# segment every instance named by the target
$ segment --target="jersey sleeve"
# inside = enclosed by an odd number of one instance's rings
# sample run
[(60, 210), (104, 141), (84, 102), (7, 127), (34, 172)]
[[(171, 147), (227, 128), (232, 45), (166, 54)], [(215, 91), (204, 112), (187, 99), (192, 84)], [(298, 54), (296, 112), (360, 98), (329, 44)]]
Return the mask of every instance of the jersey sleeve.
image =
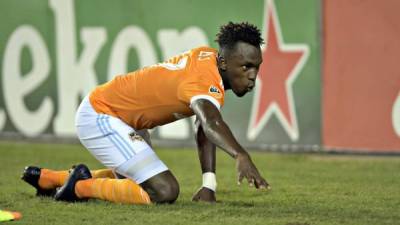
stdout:
[(214, 82), (206, 81), (201, 79), (199, 80), (193, 80), (186, 82), (182, 83), (178, 91), (178, 98), (182, 101), (186, 103), (191, 107), (192, 103), (199, 99), (204, 99), (209, 101), (219, 109), (222, 107), (224, 100), (224, 92), (220, 84)]

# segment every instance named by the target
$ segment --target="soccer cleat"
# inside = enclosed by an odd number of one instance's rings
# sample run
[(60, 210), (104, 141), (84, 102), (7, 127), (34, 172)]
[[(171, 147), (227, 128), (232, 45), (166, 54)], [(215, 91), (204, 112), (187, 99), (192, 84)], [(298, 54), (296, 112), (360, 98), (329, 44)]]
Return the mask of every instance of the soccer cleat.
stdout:
[(55, 195), (55, 200), (58, 201), (62, 201), (73, 202), (85, 200), (86, 199), (80, 199), (76, 196), (75, 191), (75, 186), (78, 181), (87, 179), (92, 178), (90, 171), (87, 166), (83, 164), (79, 164), (72, 168), (69, 177), (63, 186), (58, 189)]
[(30, 166), (26, 166), (21, 177), (22, 181), (23, 180), (32, 186), (36, 188), (36, 195), (38, 196), (42, 196), (53, 197), (56, 191), (56, 189), (44, 189), (39, 186), (39, 184), (38, 184), (41, 172), (41, 168), (40, 167)]

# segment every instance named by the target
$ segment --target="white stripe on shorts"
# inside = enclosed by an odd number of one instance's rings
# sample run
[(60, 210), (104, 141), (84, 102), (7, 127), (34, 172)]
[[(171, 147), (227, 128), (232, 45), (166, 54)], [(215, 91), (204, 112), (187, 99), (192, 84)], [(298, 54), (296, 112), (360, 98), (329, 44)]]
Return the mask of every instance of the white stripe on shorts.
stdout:
[(112, 129), (112, 128), (109, 121), (109, 116), (104, 114), (98, 114), (97, 121), (97, 123), (100, 129), (104, 136), (108, 138), (115, 146), (124, 157), (127, 160), (133, 157), (133, 152), (130, 148), (129, 144), (127, 144), (125, 140), (121, 137), (119, 133)]

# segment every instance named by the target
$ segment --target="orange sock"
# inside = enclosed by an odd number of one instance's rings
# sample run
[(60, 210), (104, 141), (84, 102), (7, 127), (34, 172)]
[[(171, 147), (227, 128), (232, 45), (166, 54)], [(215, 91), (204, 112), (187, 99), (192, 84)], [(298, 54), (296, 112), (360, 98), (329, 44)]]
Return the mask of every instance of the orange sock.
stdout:
[(98, 170), (92, 170), (90, 171), (93, 178), (116, 178), (112, 170), (110, 169), (100, 169)]
[(41, 172), (40, 177), (38, 183), (41, 188), (46, 189), (53, 189), (62, 186), (68, 177), (69, 176), (69, 172), (68, 170), (62, 171), (57, 171), (46, 169), (41, 169)]
[(146, 191), (141, 188), (138, 184), (129, 179), (119, 179), (101, 178), (92, 179), (82, 180), (77, 182), (75, 187), (75, 191), (76, 195), (80, 198), (95, 198), (118, 203), (139, 204), (150, 204), (151, 202), (150, 198)]
[[(65, 182), (69, 176), (69, 172), (68, 170), (58, 171), (42, 168), (41, 171), (39, 182), (38, 182), (40, 187), (44, 189), (55, 189), (53, 188), (61, 187)], [(92, 170), (91, 173), (93, 178), (115, 178), (115, 176), (112, 170), (110, 169), (101, 169), (97, 170)]]

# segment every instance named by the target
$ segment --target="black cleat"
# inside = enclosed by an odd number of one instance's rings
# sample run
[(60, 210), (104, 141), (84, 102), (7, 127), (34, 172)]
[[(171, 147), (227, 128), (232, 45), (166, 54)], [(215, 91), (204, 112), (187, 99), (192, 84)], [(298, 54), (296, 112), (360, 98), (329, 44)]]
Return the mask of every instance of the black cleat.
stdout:
[(52, 197), (55, 195), (56, 191), (56, 189), (44, 189), (39, 186), (39, 184), (38, 184), (41, 172), (41, 168), (39, 167), (32, 166), (28, 166), (26, 167), (25, 167), (22, 175), (21, 178), (23, 180), (32, 186), (36, 188), (37, 192), (36, 193), (37, 196), (41, 196)]
[(69, 177), (62, 187), (59, 188), (54, 196), (56, 201), (62, 201), (73, 202), (85, 200), (87, 199), (80, 199), (76, 196), (75, 191), (75, 186), (78, 181), (87, 179), (92, 178), (90, 171), (87, 166), (83, 164), (79, 164), (72, 168)]

